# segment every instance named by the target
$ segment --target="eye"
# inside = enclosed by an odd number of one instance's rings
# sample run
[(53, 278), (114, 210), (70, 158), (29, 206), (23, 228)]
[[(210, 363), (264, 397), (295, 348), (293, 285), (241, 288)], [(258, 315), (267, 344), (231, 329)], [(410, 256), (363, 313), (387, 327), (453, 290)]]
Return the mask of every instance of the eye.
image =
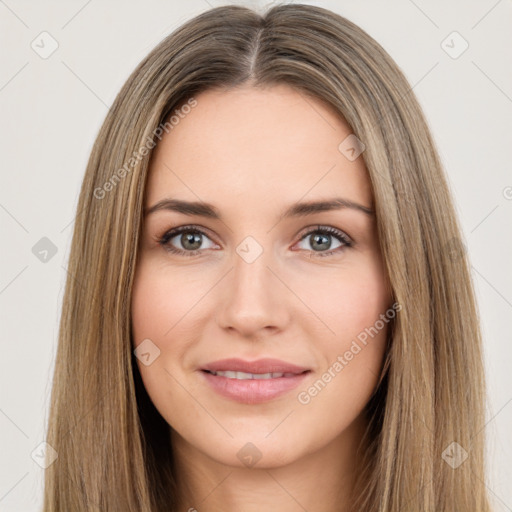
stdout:
[[(335, 228), (327, 226), (318, 226), (314, 229), (310, 230), (302, 236), (300, 242), (307, 241), (309, 240), (308, 244), (312, 249), (311, 257), (322, 257), (329, 256), (342, 251), (347, 247), (351, 247), (353, 243), (349, 237), (343, 232)], [(338, 245), (332, 248), (332, 238), (334, 238), (338, 241)], [(307, 247), (306, 250), (310, 250)]]
[[(158, 241), (165, 249), (172, 253), (187, 256), (194, 256), (200, 253), (204, 249), (212, 248), (212, 246), (200, 248), (204, 241), (204, 239), (209, 239), (204, 232), (192, 226), (181, 226), (165, 233)], [(172, 244), (179, 244), (182, 248), (176, 247)]]
[[(216, 246), (206, 234), (204, 231), (194, 226), (180, 226), (165, 233), (158, 241), (165, 249), (171, 253), (186, 256), (195, 256), (200, 254), (204, 250), (213, 248)], [(311, 252), (311, 257), (325, 257), (342, 251), (348, 247), (352, 247), (353, 243), (349, 237), (343, 232), (335, 228), (327, 226), (317, 226), (302, 235), (299, 243), (309, 240), (310, 248), (303, 249)], [(211, 244), (209, 247), (201, 247), (205, 239), (210, 240)], [(332, 238), (338, 241), (338, 245), (335, 245), (332, 249)], [(181, 244), (181, 248), (175, 246)]]

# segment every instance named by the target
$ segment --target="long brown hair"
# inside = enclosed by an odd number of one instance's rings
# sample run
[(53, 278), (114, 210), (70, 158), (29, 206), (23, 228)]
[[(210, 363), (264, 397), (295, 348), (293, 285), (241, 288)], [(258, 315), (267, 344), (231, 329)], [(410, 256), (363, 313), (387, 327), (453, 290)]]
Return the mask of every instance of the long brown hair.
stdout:
[(229, 89), (246, 83), (258, 87), (287, 84), (306, 95), (322, 100), (344, 118), (366, 147), (362, 154), (372, 185), (382, 255), (396, 301), (403, 307), (394, 324), (378, 389), (368, 406), (368, 448), (362, 455), (354, 509), (369, 512), (437, 511), (490, 511), (484, 485), (484, 383), (479, 320), (461, 232), (438, 154), (419, 104), (402, 72), (381, 46), (358, 26), (327, 9), (304, 4), (277, 5), (262, 15), (242, 6), (228, 6), (211, 9), (186, 23), (156, 46), (129, 77), (113, 104), (98, 135), (88, 163), (79, 198), (63, 304), (46, 441), (58, 452), (58, 459), (46, 469), (44, 511), (172, 511), (176, 503), (175, 475), (167, 425), (150, 401), (142, 383), (132, 351), (130, 307), (132, 286), (141, 232), (144, 192), (151, 153), (163, 130), (172, 129), (169, 119), (201, 92), (213, 88)]

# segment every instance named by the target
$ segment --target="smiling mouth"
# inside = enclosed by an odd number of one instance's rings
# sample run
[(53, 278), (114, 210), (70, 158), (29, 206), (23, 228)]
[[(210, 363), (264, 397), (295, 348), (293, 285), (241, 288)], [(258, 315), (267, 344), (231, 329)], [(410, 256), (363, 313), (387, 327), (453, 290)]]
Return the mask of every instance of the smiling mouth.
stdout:
[(223, 398), (244, 404), (255, 405), (271, 401), (280, 397), (284, 397), (303, 382), (312, 373), (310, 369), (294, 372), (277, 372), (257, 373), (229, 370), (209, 370), (203, 369), (200, 373), (204, 378), (205, 383), (214, 391)]
[[(230, 379), (245, 380), (260, 380), (273, 379), (285, 377), (285, 378), (294, 377), (299, 374), (295, 373), (288, 373), (278, 372), (258, 374), (256, 373), (250, 373), (238, 371), (216, 371), (202, 370), (208, 373), (216, 376), (225, 377)], [(305, 370), (307, 371), (301, 373), (305, 373), (310, 370)]]

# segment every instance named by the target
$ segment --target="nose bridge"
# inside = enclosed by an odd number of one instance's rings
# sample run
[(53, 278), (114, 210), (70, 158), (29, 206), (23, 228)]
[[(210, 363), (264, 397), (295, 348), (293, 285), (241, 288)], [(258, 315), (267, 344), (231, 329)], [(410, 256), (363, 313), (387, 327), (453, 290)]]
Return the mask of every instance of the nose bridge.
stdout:
[(250, 304), (261, 308), (272, 299), (271, 281), (272, 274), (268, 268), (272, 264), (270, 256), (271, 252), (269, 247), (264, 248), (262, 244), (252, 236), (247, 236), (236, 248), (236, 254), (234, 257), (234, 266), (232, 278), (234, 282), (234, 286), (232, 291), (234, 299), (241, 300), (245, 308)]
[(217, 318), (223, 327), (232, 327), (248, 335), (261, 329), (270, 327), (282, 329), (289, 319), (286, 309), (286, 298), (281, 296), (284, 292), (283, 288), (268, 267), (272, 267), (272, 256), (273, 252), (270, 247), (266, 247), (252, 236), (248, 236), (235, 248), (236, 252), (233, 256), (233, 267), (225, 287), (225, 291), (220, 309), (217, 314)]
[(266, 251), (261, 244), (252, 237), (248, 237), (236, 247), (236, 255), (234, 258), (234, 266), (233, 277), (236, 289), (242, 289), (245, 287), (249, 293), (257, 293), (262, 292), (267, 295), (267, 292), (270, 271), (267, 267), (271, 264), (269, 257), (270, 251), (267, 246)]

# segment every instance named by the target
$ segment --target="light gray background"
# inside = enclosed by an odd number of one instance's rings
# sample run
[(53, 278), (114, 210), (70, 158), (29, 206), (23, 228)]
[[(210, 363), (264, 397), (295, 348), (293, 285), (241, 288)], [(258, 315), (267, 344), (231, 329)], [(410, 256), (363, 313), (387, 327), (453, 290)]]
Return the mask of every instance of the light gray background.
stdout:
[[(61, 304), (77, 197), (89, 152), (109, 106), (133, 68), (164, 37), (183, 22), (210, 7), (231, 3), (262, 8), (271, 2), (162, 1), (108, 1), (90, 0), (56, 1), (0, 0), (1, 69), (0, 82), (2, 185), (0, 190), (1, 254), (0, 299), (2, 334), (0, 365), (0, 511), (38, 511), (42, 505), (43, 471), (30, 456), (44, 439)], [(345, 0), (309, 2), (335, 11), (361, 26), (385, 48), (404, 71), (424, 109), (448, 175), (462, 223), (481, 310), (488, 381), (489, 489), (497, 511), (512, 511), (512, 387), (511, 383), (512, 339), (509, 326), (512, 315), (512, 244), (511, 229), (512, 207), (511, 139), (512, 91), (512, 0), (453, 1), (395, 0), (386, 2)], [(58, 252), (44, 264), (31, 250), (42, 237), (50, 238)], [(49, 49), (49, 40), (38, 37), (45, 30), (59, 43), (56, 51), (44, 60), (31, 47), (32, 42)], [(451, 34), (456, 31), (469, 43), (468, 49), (455, 59), (464, 42)]]

